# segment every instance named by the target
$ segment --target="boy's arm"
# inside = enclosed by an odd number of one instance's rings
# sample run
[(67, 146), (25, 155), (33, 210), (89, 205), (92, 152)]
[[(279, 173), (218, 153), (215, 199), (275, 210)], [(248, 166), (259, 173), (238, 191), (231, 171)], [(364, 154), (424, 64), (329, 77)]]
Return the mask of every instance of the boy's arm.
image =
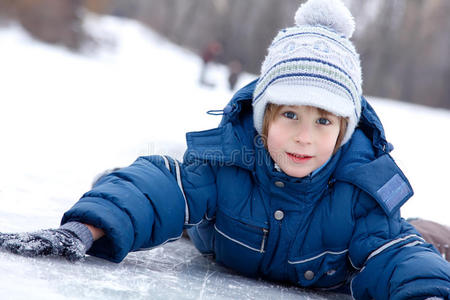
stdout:
[(375, 200), (362, 191), (355, 203), (354, 211), (355, 229), (349, 251), (349, 257), (354, 267), (359, 270), (351, 283), (352, 296), (356, 299), (424, 299), (434, 296), (449, 299), (450, 295), (450, 264), (443, 259), (431, 244), (426, 243), (412, 226), (402, 219), (398, 211), (388, 217)]
[(111, 173), (99, 179), (91, 191), (87, 192), (63, 217), (62, 224), (73, 221), (90, 225), (89, 229), (96, 240), (87, 253), (119, 263), (130, 251), (154, 247), (181, 237), (182, 229), (200, 221), (205, 215), (210, 216), (213, 212), (216, 194), (214, 172), (209, 164), (192, 162), (188, 165), (183, 165), (168, 157), (158, 156), (140, 157), (130, 166)]

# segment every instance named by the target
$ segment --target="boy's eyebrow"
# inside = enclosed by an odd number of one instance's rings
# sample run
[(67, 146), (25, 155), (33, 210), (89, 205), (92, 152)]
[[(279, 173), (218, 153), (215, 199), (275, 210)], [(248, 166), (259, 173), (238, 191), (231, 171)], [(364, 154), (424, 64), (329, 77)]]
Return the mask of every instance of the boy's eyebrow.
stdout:
[[(311, 106), (307, 106), (311, 109), (315, 109), (320, 113), (318, 114), (322, 117), (324, 117), (332, 116), (339, 117), (337, 116), (331, 112), (327, 111), (328, 110), (321, 109), (317, 107)], [(295, 108), (298, 106), (296, 105), (280, 105), (280, 110), (285, 109)]]
[(319, 113), (324, 116), (333, 115), (335, 115), (333, 113), (323, 110), (319, 110)]
[(332, 113), (322, 109), (318, 109), (320, 115), (324, 117), (330, 116), (334, 116), (338, 117), (336, 115)]

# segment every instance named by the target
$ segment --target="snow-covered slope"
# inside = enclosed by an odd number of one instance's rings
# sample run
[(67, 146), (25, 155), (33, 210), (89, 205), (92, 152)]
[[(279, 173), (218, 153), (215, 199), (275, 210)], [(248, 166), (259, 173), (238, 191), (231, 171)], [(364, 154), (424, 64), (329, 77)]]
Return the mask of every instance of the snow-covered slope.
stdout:
[[(22, 214), (39, 215), (45, 207), (60, 212), (67, 208), (89, 188), (93, 177), (107, 168), (129, 165), (140, 155), (168, 152), (181, 159), (184, 146), (185, 132), (217, 126), (220, 117), (206, 115), (206, 110), (222, 108), (231, 96), (222, 78), (217, 89), (202, 89), (197, 85), (200, 66), (200, 59), (192, 54), (174, 46), (134, 22), (106, 18), (98, 20), (90, 20), (90, 27), (95, 26), (96, 34), (115, 43), (115, 47), (100, 48), (97, 53), (83, 56), (71, 53), (62, 48), (50, 46), (34, 41), (15, 25), (0, 31), (0, 81), (2, 85), (0, 92), (0, 124), (2, 145), (0, 159), (0, 192), (1, 210)], [(54, 220), (43, 225), (55, 225)], [(218, 66), (215, 76), (221, 72)]]
[[(35, 41), (15, 25), (0, 29), (0, 232), (26, 231), (58, 226), (61, 215), (89, 188), (93, 178), (105, 169), (132, 163), (137, 156), (158, 153), (167, 153), (181, 159), (185, 145), (184, 138), (185, 131), (200, 130), (215, 127), (221, 117), (207, 115), (206, 110), (223, 108), (232, 95), (226, 88), (226, 67), (215, 66), (211, 75), (217, 83), (216, 88), (206, 88), (198, 85), (201, 60), (195, 55), (168, 42), (137, 23), (113, 18), (91, 18), (87, 24), (93, 34), (107, 41), (109, 46), (98, 49), (96, 53), (77, 55), (59, 47), (49, 46)], [(446, 153), (449, 146), (450, 112), (391, 101), (374, 99), (372, 103), (385, 125), (389, 139), (396, 147), (393, 155), (409, 177), (417, 193), (403, 208), (404, 217), (421, 217), (449, 224), (448, 212), (450, 207), (446, 190), (450, 159)], [(91, 257), (87, 264), (73, 265), (51, 260), (29, 260), (0, 253), (0, 290), (9, 291), (10, 299), (25, 299), (35, 289), (44, 295), (43, 299), (58, 299), (72, 295), (75, 299), (86, 298), (75, 288), (84, 285), (94, 290), (93, 295), (110, 296), (114, 299), (139, 299), (156, 292), (159, 286), (148, 289), (146, 284), (151, 284), (152, 276), (144, 275), (143, 269), (152, 270), (151, 262), (158, 261), (155, 250), (131, 255), (122, 265), (106, 265), (97, 270), (89, 266), (103, 264)], [(237, 287), (226, 281), (227, 289), (247, 289), (243, 297), (257, 292), (264, 284), (252, 281)], [(267, 295), (287, 295), (298, 291), (269, 285)], [(214, 276), (203, 267), (197, 277), (203, 279), (202, 285), (207, 285)], [(186, 297), (199, 298), (208, 290), (197, 287)], [(182, 270), (188, 274), (181, 257), (180, 265), (167, 265), (165, 270)], [(202, 266), (211, 264), (187, 248), (192, 255), (188, 259), (200, 260)], [(170, 280), (186, 284), (190, 281), (169, 273)], [(239, 85), (249, 82), (254, 76), (244, 75)], [(21, 283), (32, 287), (19, 293)], [(222, 291), (213, 291), (213, 295), (221, 296)], [(68, 277), (58, 278), (70, 270)], [(184, 249), (190, 246), (177, 244)], [(130, 289), (142, 291), (136, 294)], [(73, 287), (68, 280), (75, 282)]]

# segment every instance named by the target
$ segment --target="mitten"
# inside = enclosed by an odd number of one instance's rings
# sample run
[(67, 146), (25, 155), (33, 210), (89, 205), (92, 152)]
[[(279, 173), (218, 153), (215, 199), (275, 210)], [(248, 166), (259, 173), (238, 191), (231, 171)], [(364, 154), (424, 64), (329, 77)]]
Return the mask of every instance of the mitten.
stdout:
[[(29, 233), (0, 233), (0, 249), (2, 249), (16, 254), (29, 257), (44, 256), (51, 256), (56, 257), (61, 256), (70, 261), (77, 261), (83, 259), (86, 252), (92, 244), (92, 237), (86, 237), (85, 234), (90, 234), (90, 233), (86, 226), (80, 223), (71, 222), (57, 229), (50, 229)], [(66, 228), (74, 227), (74, 223), (77, 230), (70, 230)], [(83, 225), (85, 229), (79, 230)], [(78, 230), (78, 234), (74, 233)]]

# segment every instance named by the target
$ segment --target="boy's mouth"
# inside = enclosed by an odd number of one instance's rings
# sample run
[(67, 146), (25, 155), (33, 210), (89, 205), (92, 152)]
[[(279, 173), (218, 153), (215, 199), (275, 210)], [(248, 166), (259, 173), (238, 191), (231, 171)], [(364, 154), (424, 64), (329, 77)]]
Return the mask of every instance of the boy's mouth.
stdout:
[(303, 154), (299, 154), (291, 153), (287, 152), (288, 157), (295, 162), (305, 162), (311, 159), (312, 157), (313, 156)]

